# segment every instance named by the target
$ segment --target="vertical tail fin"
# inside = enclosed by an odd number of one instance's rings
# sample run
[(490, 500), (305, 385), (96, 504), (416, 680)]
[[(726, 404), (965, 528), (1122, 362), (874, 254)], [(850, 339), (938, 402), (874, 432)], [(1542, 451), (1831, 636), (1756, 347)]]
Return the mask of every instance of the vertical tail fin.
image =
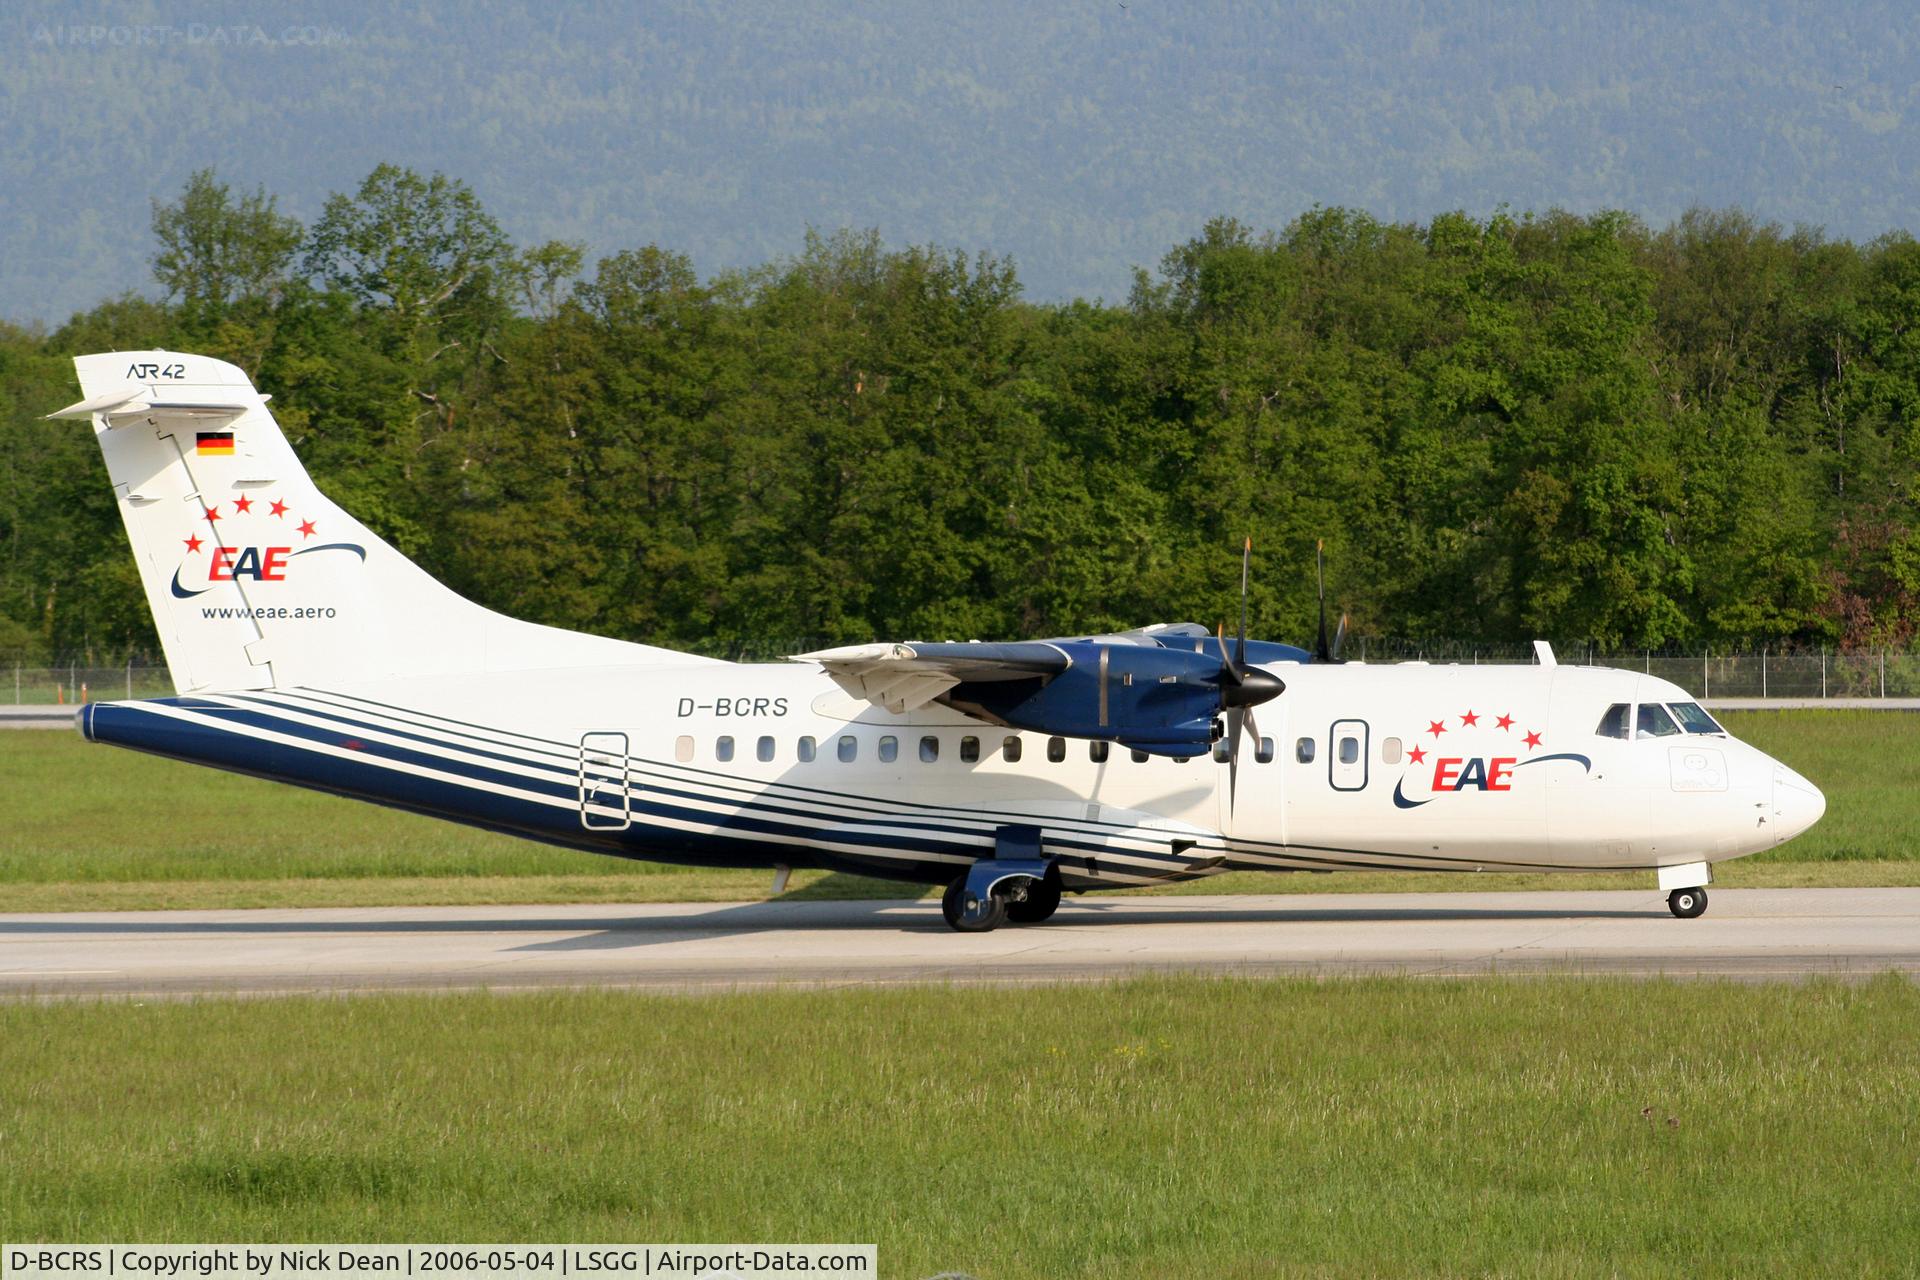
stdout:
[(243, 370), (217, 359), (162, 351), (91, 354), (74, 360), (84, 399), (52, 416), (90, 419), (100, 445), (176, 687), (180, 692), (343, 684), (414, 675), (705, 662), (689, 655), (515, 621), (468, 602), (437, 582), (318, 491)]

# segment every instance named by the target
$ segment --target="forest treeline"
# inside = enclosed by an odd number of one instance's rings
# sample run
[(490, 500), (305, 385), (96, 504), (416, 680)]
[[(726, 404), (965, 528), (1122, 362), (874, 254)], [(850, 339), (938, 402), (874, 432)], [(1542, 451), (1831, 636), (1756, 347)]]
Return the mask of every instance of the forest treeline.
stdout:
[(588, 262), (577, 245), (516, 245), (459, 180), (382, 165), (305, 227), (206, 171), (152, 211), (156, 299), (127, 293), (43, 333), (0, 324), (0, 652), (110, 655), (153, 648), (151, 626), (101, 462), (85, 427), (38, 417), (76, 399), (72, 354), (162, 346), (226, 357), (250, 372), (322, 488), (438, 576), (476, 600), (520, 617), (705, 652), (767, 654), (791, 643), (1036, 636), (1233, 615), (1242, 537), (1254, 538), (1254, 630), (1273, 639), (1306, 639), (1313, 623), (1313, 545), (1325, 539), (1331, 592), (1362, 633), (1506, 642), (1541, 636), (1610, 646), (1904, 644), (1920, 618), (1920, 244), (1904, 233), (1862, 245), (1759, 223), (1737, 211), (1696, 211), (1657, 231), (1626, 214), (1440, 215), (1425, 225), (1383, 223), (1352, 209), (1317, 209), (1274, 232), (1219, 219), (1170, 251), (1121, 304), (1030, 305), (1009, 259), (937, 248), (890, 248), (873, 232), (810, 233), (797, 256), (704, 279), (685, 256), (653, 244)]

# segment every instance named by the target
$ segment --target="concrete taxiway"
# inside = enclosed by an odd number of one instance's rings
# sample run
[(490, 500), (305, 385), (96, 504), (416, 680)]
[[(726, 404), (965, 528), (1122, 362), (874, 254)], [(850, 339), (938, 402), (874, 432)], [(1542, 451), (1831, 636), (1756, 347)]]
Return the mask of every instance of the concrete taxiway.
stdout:
[(933, 902), (779, 901), (762, 903), (345, 909), (0, 915), (0, 996), (16, 998), (596, 986), (688, 990), (784, 985), (837, 986), (892, 983), (1010, 983), (1099, 979), (1151, 972), (1326, 975), (1366, 973), (1454, 976), (1555, 972), (1768, 978), (1920, 971), (1920, 889), (1715, 890), (1706, 917), (1676, 920), (1653, 891), (1069, 898), (1050, 923), (966, 936), (946, 929)]

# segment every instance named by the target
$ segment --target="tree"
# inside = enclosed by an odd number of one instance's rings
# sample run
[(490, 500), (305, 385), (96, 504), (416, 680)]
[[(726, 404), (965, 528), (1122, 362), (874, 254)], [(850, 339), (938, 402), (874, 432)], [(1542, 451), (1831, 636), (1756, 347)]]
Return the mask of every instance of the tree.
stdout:
[(206, 308), (218, 311), (238, 302), (271, 302), (278, 296), (301, 240), (300, 222), (276, 212), (276, 199), (262, 189), (236, 198), (210, 167), (193, 173), (179, 197), (171, 203), (152, 201), (152, 229), (160, 247), (152, 259), (153, 273), (170, 301), (177, 300), (189, 309)]
[(507, 237), (466, 184), (440, 174), (424, 177), (412, 170), (382, 163), (369, 174), (353, 197), (338, 193), (328, 198), (308, 240), (304, 270), (326, 286), (343, 291), (368, 311), (392, 318), (395, 334), (404, 342), (428, 336), (455, 343), (480, 337), (504, 319), (507, 289), (514, 278), (514, 257)]

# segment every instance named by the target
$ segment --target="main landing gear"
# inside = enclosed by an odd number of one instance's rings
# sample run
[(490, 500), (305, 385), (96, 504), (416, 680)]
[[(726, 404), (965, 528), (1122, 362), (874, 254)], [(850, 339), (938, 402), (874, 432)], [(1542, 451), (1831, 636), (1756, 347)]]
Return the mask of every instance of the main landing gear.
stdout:
[(1708, 904), (1708, 895), (1704, 887), (1692, 887), (1672, 890), (1668, 898), (1668, 906), (1674, 916), (1684, 919), (1696, 918), (1703, 914)]
[(964, 875), (955, 880), (942, 895), (942, 910), (945, 921), (958, 932), (986, 932), (1005, 924), (1032, 924), (1044, 922), (1054, 914), (1061, 902), (1062, 892), (1057, 882), (1049, 878), (1018, 877), (988, 892), (983, 900), (968, 892), (968, 876)]
[(942, 900), (943, 916), (951, 928), (963, 932), (987, 932), (1005, 923), (1028, 924), (1043, 922), (1056, 912), (1062, 896), (1058, 873), (1049, 860), (1040, 856), (1040, 828), (1016, 825), (1000, 828), (996, 833), (994, 857), (975, 862), (945, 890)]

